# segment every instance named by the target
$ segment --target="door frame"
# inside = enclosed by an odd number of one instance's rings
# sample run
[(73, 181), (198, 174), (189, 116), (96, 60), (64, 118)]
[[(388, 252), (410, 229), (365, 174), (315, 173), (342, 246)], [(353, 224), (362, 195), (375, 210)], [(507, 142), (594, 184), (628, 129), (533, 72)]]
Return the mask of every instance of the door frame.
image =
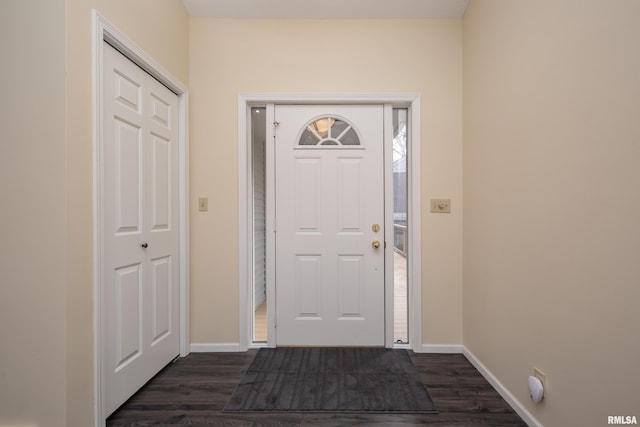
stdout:
[(93, 308), (94, 316), (94, 375), (95, 427), (105, 427), (104, 398), (104, 375), (102, 367), (102, 354), (104, 346), (104, 314), (102, 310), (103, 299), (101, 293), (103, 272), (101, 231), (103, 226), (102, 213), (103, 182), (102, 184), (103, 167), (100, 152), (104, 143), (103, 136), (104, 121), (103, 116), (103, 68), (104, 58), (103, 45), (105, 41), (177, 95), (179, 99), (178, 175), (179, 255), (179, 327), (180, 357), (189, 354), (189, 316), (188, 225), (188, 92), (187, 87), (159, 64), (97, 11), (92, 9), (92, 56), (93, 132), (93, 207), (94, 275), (93, 282), (94, 304)]
[[(266, 225), (267, 237), (267, 301), (275, 301), (275, 286), (268, 286), (275, 280), (275, 263), (273, 259), (275, 248), (274, 228), (275, 200), (272, 195), (275, 187), (274, 160), (274, 130), (270, 124), (274, 122), (274, 105), (284, 104), (291, 105), (338, 105), (342, 104), (357, 105), (376, 104), (384, 106), (385, 116), (384, 137), (385, 165), (385, 240), (393, 243), (393, 226), (392, 219), (393, 201), (386, 194), (392, 194), (393, 181), (392, 176), (392, 108), (409, 108), (409, 154), (408, 201), (409, 225), (412, 231), (407, 243), (409, 250), (408, 257), (409, 273), (408, 282), (409, 304), (409, 345), (404, 347), (422, 349), (421, 272), (421, 239), (420, 144), (420, 94), (238, 94), (238, 103), (239, 258), (239, 351), (265, 346), (254, 345), (252, 338), (252, 318), (254, 309), (250, 295), (253, 290), (253, 223), (251, 175), (252, 171), (251, 108), (257, 106), (266, 107), (266, 189), (271, 195), (267, 195)], [(385, 257), (385, 347), (393, 348), (393, 285), (392, 255)], [(275, 310), (267, 308), (268, 336), (267, 347), (275, 347)], [(385, 250), (392, 252), (392, 245)]]

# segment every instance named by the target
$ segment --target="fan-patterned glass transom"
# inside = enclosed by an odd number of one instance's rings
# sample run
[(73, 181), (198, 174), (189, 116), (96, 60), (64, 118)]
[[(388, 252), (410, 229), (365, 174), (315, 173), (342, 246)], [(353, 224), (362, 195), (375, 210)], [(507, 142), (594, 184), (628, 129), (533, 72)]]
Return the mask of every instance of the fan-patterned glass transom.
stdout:
[(352, 147), (361, 145), (360, 140), (357, 133), (351, 124), (341, 117), (331, 116), (325, 116), (314, 120), (305, 126), (298, 144), (299, 146), (308, 147), (322, 146), (323, 148), (340, 147)]

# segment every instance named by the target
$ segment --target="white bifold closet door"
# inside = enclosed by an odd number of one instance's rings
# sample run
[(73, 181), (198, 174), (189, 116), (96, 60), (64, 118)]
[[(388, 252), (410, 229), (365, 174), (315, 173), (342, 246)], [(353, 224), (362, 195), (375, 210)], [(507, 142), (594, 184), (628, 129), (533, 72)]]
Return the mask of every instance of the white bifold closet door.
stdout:
[(102, 95), (103, 123), (100, 158), (101, 172), (101, 244), (102, 272), (101, 289), (103, 337), (102, 353), (105, 414), (110, 414), (179, 354), (179, 274), (178, 253), (179, 249), (178, 210), (178, 97), (172, 92), (105, 42)]

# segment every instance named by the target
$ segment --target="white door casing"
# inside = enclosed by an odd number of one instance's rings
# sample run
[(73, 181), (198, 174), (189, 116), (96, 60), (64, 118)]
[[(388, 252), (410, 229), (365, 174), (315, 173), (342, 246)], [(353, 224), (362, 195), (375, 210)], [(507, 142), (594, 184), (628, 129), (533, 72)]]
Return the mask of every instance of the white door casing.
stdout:
[[(382, 105), (327, 106), (277, 105), (275, 109), (276, 131), (275, 149), (276, 219), (276, 345), (337, 346), (385, 346), (384, 229), (384, 113)], [(314, 120), (330, 117), (325, 123), (331, 128), (342, 126), (332, 135), (329, 130), (327, 137), (345, 135), (350, 125), (359, 139), (360, 145), (340, 145), (339, 141), (329, 141), (330, 145), (297, 145), (305, 129), (320, 136), (310, 125)], [(374, 240), (381, 245), (377, 248), (372, 247)]]
[(103, 123), (104, 135), (101, 155), (103, 159), (101, 236), (102, 248), (101, 311), (103, 319), (102, 371), (104, 376), (104, 415), (110, 414), (180, 352), (179, 331), (179, 246), (178, 119), (179, 101), (177, 96), (105, 42), (103, 68)]

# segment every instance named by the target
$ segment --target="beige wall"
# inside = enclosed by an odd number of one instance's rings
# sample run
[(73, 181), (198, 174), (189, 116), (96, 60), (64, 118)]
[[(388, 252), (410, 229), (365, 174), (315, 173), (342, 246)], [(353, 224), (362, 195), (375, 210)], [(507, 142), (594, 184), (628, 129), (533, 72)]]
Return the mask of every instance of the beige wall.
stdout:
[[(640, 347), (640, 319), (638, 313), (640, 265), (640, 167), (640, 58), (637, 51), (640, 44), (640, 2), (592, 0), (555, 1), (472, 0), (464, 21), (464, 343), (544, 426), (606, 426), (608, 415), (640, 415), (638, 398)], [(547, 374), (547, 393), (542, 405), (532, 404), (527, 393), (527, 378), (536, 366)]]
[(64, 48), (64, 0), (41, 2), (39, 13), (35, 14), (31, 2), (13, 0), (0, 2), (0, 55), (2, 59), (0, 87), (2, 109), (0, 116), (0, 344), (0, 425), (41, 425), (65, 427), (66, 337), (65, 262), (65, 217)]
[[(13, 1), (2, 3), (0, 13), (3, 66), (2, 91), (3, 95), (1, 175), (2, 221), (1, 269), (3, 276), (0, 292), (0, 326), (2, 347), (0, 366), (0, 423), (34, 423), (48, 426), (89, 425), (92, 418), (93, 367), (92, 308), (92, 236), (91, 31), (90, 7), (96, 7), (175, 75), (188, 83), (188, 18), (179, 1), (137, 1), (69, 2), (60, 1), (34, 2)], [(69, 422), (65, 422), (67, 401), (70, 409)], [(69, 84), (65, 87), (65, 66)], [(65, 105), (67, 137), (65, 143)]]
[[(461, 254), (462, 196), (462, 24), (460, 20), (402, 20), (373, 21), (365, 20), (296, 20), (278, 21), (191, 19), (190, 83), (191, 93), (190, 150), (191, 198), (191, 340), (200, 343), (237, 343), (239, 339), (238, 322), (238, 172), (237, 93), (420, 93), (422, 97), (422, 191), (423, 203), (429, 197), (451, 197), (454, 209), (452, 215), (429, 215), (425, 209), (422, 217), (423, 273), (423, 334), (426, 344), (460, 344), (462, 337)], [(214, 208), (205, 213), (197, 212), (197, 197), (208, 196)]]

